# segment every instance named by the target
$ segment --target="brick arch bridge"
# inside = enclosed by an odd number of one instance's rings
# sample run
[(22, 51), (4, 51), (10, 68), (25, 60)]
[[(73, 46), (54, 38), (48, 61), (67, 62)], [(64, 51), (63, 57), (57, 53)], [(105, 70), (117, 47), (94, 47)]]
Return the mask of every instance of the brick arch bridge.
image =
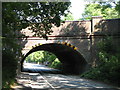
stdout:
[[(78, 74), (83, 73), (81, 72), (85, 71), (85, 68), (87, 64), (86, 60), (85, 60), (81, 54), (77, 51), (76, 51), (74, 46), (72, 47), (70, 47), (64, 44), (56, 43), (49, 43), (47, 44), (39, 45), (30, 50), (24, 57), (25, 58), (23, 58), (21, 63), (23, 63), (23, 62), (28, 55), (36, 51), (38, 51), (42, 50), (51, 52), (56, 55), (59, 60), (61, 61), (63, 69), (63, 72)], [(22, 68), (21, 70), (23, 70)]]
[[(52, 28), (53, 32), (52, 34), (48, 36), (48, 40), (46, 40), (42, 38), (37, 37), (33, 37), (33, 33), (31, 33), (31, 31), (27, 29), (23, 29), (22, 32), (23, 33), (28, 37), (27, 39), (23, 40), (25, 42), (21, 44), (21, 45), (25, 46), (22, 51), (22, 52), (24, 55), (23, 60), (22, 58), (21, 62), (22, 64), (24, 60), (30, 53), (41, 50), (49, 51), (53, 53), (63, 62), (65, 70), (69, 72), (71, 72), (76, 71), (73, 73), (81, 73), (87, 70), (88, 68), (88, 66), (92, 66), (95, 65), (95, 64), (98, 59), (98, 55), (97, 57), (98, 52), (97, 43), (103, 38), (107, 35), (107, 36), (118, 37), (114, 39), (113, 43), (115, 43), (119, 41), (120, 30), (120, 19), (109, 19), (105, 20), (100, 17), (96, 16), (98, 17), (92, 17), (92, 20), (84, 21), (67, 21), (64, 23), (59, 27), (54, 27)], [(120, 45), (116, 44), (115, 46), (116, 48)]]

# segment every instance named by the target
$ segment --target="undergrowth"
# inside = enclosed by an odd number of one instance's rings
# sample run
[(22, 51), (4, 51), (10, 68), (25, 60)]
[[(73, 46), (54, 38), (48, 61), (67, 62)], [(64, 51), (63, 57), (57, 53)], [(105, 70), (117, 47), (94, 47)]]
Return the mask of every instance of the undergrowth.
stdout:
[(100, 52), (98, 54), (99, 58), (99, 62), (98, 62), (97, 66), (96, 66), (92, 68), (88, 71), (82, 74), (81, 77), (82, 77), (95, 80), (102, 81), (106, 83), (112, 84), (115, 85), (120, 86), (120, 58), (119, 49), (115, 50), (117, 49), (113, 47), (115, 46), (112, 44), (112, 38), (108, 37), (103, 40), (104, 41), (99, 42), (98, 46), (100, 50)]

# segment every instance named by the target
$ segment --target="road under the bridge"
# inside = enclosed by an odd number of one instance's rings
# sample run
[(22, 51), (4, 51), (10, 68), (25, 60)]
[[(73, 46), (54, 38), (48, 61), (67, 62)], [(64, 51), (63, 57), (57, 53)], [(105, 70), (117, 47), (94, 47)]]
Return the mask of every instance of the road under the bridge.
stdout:
[(25, 55), (21, 61), (21, 71), (23, 71), (23, 63), (26, 57), (30, 54), (34, 52), (44, 50), (44, 51), (48, 51), (56, 55), (57, 57), (61, 62), (63, 66), (63, 72), (73, 74), (80, 74), (87, 70), (88, 65), (86, 61), (82, 55), (76, 50), (73, 49), (73, 48), (63, 44), (53, 43), (48, 43), (50, 44), (45, 44), (37, 46), (32, 49)]
[[(24, 69), (29, 70), (35, 73), (27, 72), (23, 72), (21, 73), (16, 77), (17, 85), (13, 85), (12, 88), (14, 90), (120, 90), (119, 87), (112, 86), (101, 82), (95, 81), (88, 79), (81, 78), (79, 75), (67, 75), (59, 73), (59, 69), (57, 74), (56, 71), (58, 69), (53, 69), (46, 66), (37, 64), (29, 63), (25, 63), (24, 65)], [(38, 71), (42, 71), (40, 73), (36, 72)]]

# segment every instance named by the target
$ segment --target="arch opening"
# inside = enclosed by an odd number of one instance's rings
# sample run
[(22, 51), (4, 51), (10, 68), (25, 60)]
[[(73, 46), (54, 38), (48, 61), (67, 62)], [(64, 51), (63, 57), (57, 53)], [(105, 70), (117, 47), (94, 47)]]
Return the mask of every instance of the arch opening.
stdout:
[(62, 68), (62, 64), (58, 58), (57, 57), (57, 56), (50, 52), (46, 51), (42, 51), (44, 50), (40, 51), (37, 51), (30, 54), (26, 57), (23, 63), (23, 68), (25, 72), (38, 72), (43, 71), (41, 72), (51, 73), (52, 70), (52, 73), (61, 73)]
[(79, 74), (83, 73), (86, 69), (87, 64), (88, 65), (86, 61), (82, 55), (77, 51), (70, 47), (66, 45), (55, 43), (48, 43), (50, 44), (45, 44), (38, 46), (37, 46), (32, 49), (25, 55), (21, 61), (21, 72), (23, 69), (23, 63), (27, 56), (34, 52), (43, 50), (46, 51), (50, 52), (57, 56), (57, 57), (60, 61), (62, 64), (62, 68), (64, 73), (75, 74)]
[(47, 62), (51, 63), (56, 59), (58, 59), (57, 56), (50, 52), (42, 50), (38, 51), (37, 51), (30, 54), (26, 57), (23, 63), (29, 63), (42, 64), (47, 65), (46, 61)]

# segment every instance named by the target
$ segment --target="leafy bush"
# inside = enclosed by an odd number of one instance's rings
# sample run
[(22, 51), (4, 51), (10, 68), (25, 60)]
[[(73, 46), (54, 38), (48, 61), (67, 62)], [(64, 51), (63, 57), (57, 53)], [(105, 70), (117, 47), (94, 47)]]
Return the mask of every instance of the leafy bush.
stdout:
[(52, 63), (50, 66), (50, 67), (58, 69), (62, 69), (62, 66), (61, 68), (62, 64), (57, 57)]
[[(84, 73), (84, 74), (81, 75), (81, 77), (83, 77), (91, 79), (103, 81), (105, 82), (114, 84), (119, 86), (120, 84), (120, 56), (117, 52), (116, 54), (115, 51), (113, 47), (115, 47), (110, 43), (112, 43), (110, 38), (107, 38), (107, 39), (101, 42), (100, 43), (99, 45), (100, 51), (98, 55), (99, 55), (99, 59), (100, 59), (98, 64), (99, 65), (95, 67), (90, 69), (89, 71)], [(113, 53), (115, 54), (112, 54)]]
[(2, 60), (3, 58), (2, 65), (3, 63), (2, 68), (2, 84), (3, 88), (10, 88), (10, 85), (14, 83), (16, 74), (17, 64), (17, 60), (13, 57), (15, 57), (13, 53), (8, 51), (5, 51), (1, 54), (3, 55), (2, 58), (3, 56)]

